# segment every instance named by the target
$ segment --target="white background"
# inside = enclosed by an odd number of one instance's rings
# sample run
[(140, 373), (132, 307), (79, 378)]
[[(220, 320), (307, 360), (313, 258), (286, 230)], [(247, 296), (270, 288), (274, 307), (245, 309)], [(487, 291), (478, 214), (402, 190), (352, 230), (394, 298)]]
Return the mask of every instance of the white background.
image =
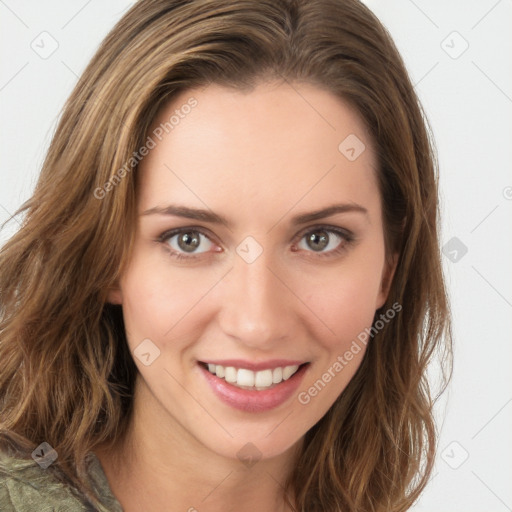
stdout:
[[(455, 340), (455, 365), (453, 381), (438, 410), (441, 433), (438, 458), (433, 478), (414, 510), (418, 512), (491, 512), (512, 511), (512, 339), (512, 170), (512, 0), (365, 0), (388, 28), (403, 56), (435, 134), (440, 164), (443, 218), (441, 243), (448, 244), (444, 263), (452, 304)], [(70, 1), (0, 0), (0, 150), (0, 223), (4, 222), (31, 194), (60, 112), (77, 79), (102, 39), (132, 2), (128, 0), (74, 0)], [(13, 218), (0, 234), (0, 244), (15, 231), (18, 219)], [(52, 55), (42, 59), (31, 47), (42, 46), (48, 51), (52, 44), (59, 46)]]

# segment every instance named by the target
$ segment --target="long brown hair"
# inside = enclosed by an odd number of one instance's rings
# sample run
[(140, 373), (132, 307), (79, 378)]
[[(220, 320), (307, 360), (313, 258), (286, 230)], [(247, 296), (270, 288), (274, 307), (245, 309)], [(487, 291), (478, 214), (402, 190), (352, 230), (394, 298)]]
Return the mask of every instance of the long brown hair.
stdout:
[(96, 503), (86, 482), (85, 455), (99, 445), (122, 438), (130, 417), (136, 368), (128, 349), (121, 309), (106, 302), (107, 292), (121, 276), (131, 250), (136, 222), (137, 162), (130, 160), (146, 142), (150, 126), (159, 110), (180, 91), (213, 83), (248, 91), (263, 80), (274, 79), (314, 84), (350, 102), (365, 121), (377, 152), (387, 255), (398, 252), (399, 259), (387, 302), (375, 316), (397, 301), (404, 309), (371, 339), (362, 363), (351, 382), (322, 419), (306, 433), (303, 451), (285, 486), (298, 511), (316, 512), (353, 511), (402, 511), (409, 508), (427, 483), (433, 465), (437, 436), (432, 410), (435, 399), (426, 379), (426, 368), (435, 353), (440, 353), (445, 377), (440, 389), (444, 390), (451, 370), (451, 327), (438, 243), (439, 217), (437, 166), (429, 127), (402, 61), (386, 29), (359, 0), (139, 0), (112, 29), (82, 75), (65, 106), (33, 195), (16, 213), (25, 213), (20, 230), (3, 245), (0, 256), (0, 439), (3, 449), (29, 459), (33, 448), (45, 440), (60, 454), (51, 468)]

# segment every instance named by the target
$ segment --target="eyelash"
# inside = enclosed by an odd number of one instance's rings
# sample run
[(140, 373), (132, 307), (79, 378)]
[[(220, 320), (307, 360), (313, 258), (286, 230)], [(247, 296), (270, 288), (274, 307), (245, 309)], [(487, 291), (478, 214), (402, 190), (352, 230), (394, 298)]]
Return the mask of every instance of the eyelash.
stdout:
[[(355, 240), (354, 234), (347, 230), (331, 226), (321, 225), (311, 227), (301, 233), (298, 237), (299, 242), (307, 235), (319, 231), (324, 231), (328, 233), (333, 233), (343, 240), (337, 248), (327, 252), (322, 252), (316, 253), (316, 257), (333, 257), (340, 254), (346, 250)], [(195, 232), (200, 234), (211, 240), (207, 233), (202, 228), (196, 227), (184, 227), (167, 231), (158, 236), (156, 241), (164, 245), (170, 256), (178, 260), (194, 260), (201, 257), (204, 253), (192, 254), (185, 256), (181, 253), (177, 252), (170, 248), (167, 242), (174, 236), (184, 233), (191, 232)], [(314, 253), (314, 251), (305, 251)]]

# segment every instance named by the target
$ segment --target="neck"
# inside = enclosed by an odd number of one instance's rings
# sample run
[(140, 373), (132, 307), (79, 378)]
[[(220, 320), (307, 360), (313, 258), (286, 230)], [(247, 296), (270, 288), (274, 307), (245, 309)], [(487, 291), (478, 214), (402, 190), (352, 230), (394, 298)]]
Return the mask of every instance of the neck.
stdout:
[[(145, 385), (136, 385), (133, 413), (125, 436), (110, 449), (99, 447), (95, 452), (101, 462), (113, 493), (122, 505), (124, 512), (144, 510), (168, 511), (170, 503), (175, 511), (199, 512), (204, 509), (213, 512), (226, 512), (233, 510), (240, 512), (258, 512), (262, 510), (274, 512), (285, 512), (293, 510), (285, 503), (284, 484), (291, 471), (300, 446), (296, 445), (277, 457), (260, 460), (252, 465), (245, 465), (238, 459), (226, 458), (212, 451), (197, 440), (177, 421), (164, 412), (165, 422), (161, 416), (153, 419), (151, 412), (155, 407), (147, 407), (154, 398)], [(293, 502), (292, 496), (287, 497)]]

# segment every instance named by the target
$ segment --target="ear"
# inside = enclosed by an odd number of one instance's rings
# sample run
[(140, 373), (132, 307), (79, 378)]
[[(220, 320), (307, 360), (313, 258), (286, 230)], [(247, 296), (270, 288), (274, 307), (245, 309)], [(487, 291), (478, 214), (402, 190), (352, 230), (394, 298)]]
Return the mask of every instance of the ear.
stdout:
[(113, 304), (122, 304), (122, 292), (120, 287), (117, 283), (115, 286), (111, 287), (108, 291), (107, 298), (107, 302)]
[(393, 253), (390, 258), (386, 258), (386, 263), (385, 263), (381, 279), (381, 284), (376, 304), (376, 310), (382, 307), (385, 303), (388, 297), (392, 281), (394, 276), (398, 261), (398, 253)]

